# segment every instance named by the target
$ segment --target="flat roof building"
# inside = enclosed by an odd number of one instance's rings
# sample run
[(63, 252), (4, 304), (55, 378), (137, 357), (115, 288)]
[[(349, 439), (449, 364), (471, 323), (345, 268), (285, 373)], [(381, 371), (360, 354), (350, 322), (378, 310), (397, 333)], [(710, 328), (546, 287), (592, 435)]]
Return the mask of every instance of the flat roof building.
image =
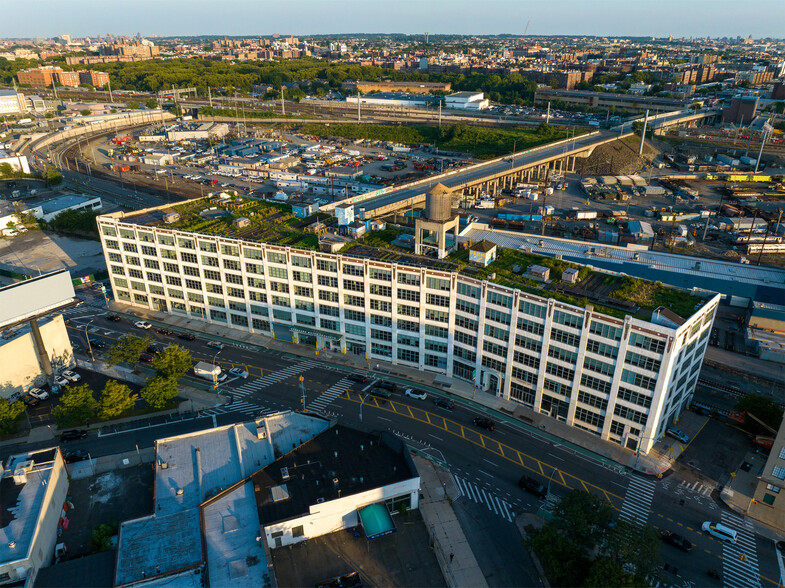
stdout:
[(358, 101), (363, 105), (369, 105), (393, 107), (425, 107), (429, 105), (434, 104), (438, 101), (438, 97), (434, 97), (425, 95), (411, 95), (403, 93), (382, 92), (358, 96), (346, 96), (346, 103), (357, 105)]
[[(512, 271), (496, 278), (493, 266), (465, 271), (456, 259), (406, 256), (366, 247), (336, 255), (263, 241), (276, 239), (267, 225), (255, 227), (264, 212), (251, 217), (254, 207), (272, 206), (255, 201), (239, 211), (225, 206), (225, 215), (208, 234), (188, 230), (193, 225), (205, 226), (199, 212), (209, 205), (203, 201), (100, 216), (97, 221), (117, 303), (174, 313), (296, 343), (364, 355), (474, 383), (482, 392), (508, 399), (628, 447), (648, 450), (691, 399), (720, 296), (664, 288), (668, 293), (667, 303), (686, 321), (673, 328), (652, 322), (651, 310), (663, 304), (654, 299), (646, 310), (629, 310), (626, 302), (597, 296), (589, 302), (584, 296), (550, 296), (548, 290), (534, 289)], [(482, 237), (501, 245), (508, 263), (520, 256), (519, 267), (536, 264), (551, 268), (552, 259), (522, 253), (524, 247), (508, 248), (496, 239), (504, 232), (486, 231)], [(577, 267), (583, 276), (597, 275), (595, 280), (620, 281), (624, 278), (559, 260), (559, 268)], [(231, 221), (237, 216), (251, 218), (251, 226), (236, 230)], [(174, 210), (182, 216), (176, 224), (164, 224), (163, 215)], [(149, 269), (142, 273), (137, 267), (164, 267), (171, 276)], [(303, 234), (302, 245), (314, 236)]]

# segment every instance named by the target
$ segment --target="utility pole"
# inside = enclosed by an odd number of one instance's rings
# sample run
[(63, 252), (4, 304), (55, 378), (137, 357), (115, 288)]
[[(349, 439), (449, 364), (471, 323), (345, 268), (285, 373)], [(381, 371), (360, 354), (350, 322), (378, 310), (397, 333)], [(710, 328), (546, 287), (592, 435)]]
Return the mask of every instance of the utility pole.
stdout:
[(647, 125), (648, 121), (649, 110), (647, 109), (645, 113), (644, 124), (643, 122), (643, 127), (639, 149), (639, 154), (638, 152), (639, 157), (642, 156)]
[(361, 122), (361, 112), (360, 93), (358, 89), (357, 94), (357, 119), (358, 123)]
[(550, 100), (547, 105), (546, 124), (549, 124), (550, 116), (550, 109), (551, 105)]
[(113, 103), (113, 97), (111, 87), (111, 81), (108, 81), (108, 89), (110, 98), (110, 102)]
[(763, 128), (761, 138), (761, 145), (758, 157), (755, 166), (754, 173), (758, 173), (759, 166), (763, 151), (768, 132), (773, 129), (773, 128), (768, 121), (763, 125)]
[(439, 110), (438, 113), (438, 125), (440, 131), (441, 129), (441, 120), (442, 102), (440, 98), (438, 105)]
[(281, 93), (281, 100), (282, 112), (282, 116), (285, 116), (285, 106), (284, 97), (285, 87), (282, 82)]
[(212, 108), (213, 104), (212, 105), (211, 91), (210, 86), (207, 86), (208, 92), (208, 99), (210, 108)]

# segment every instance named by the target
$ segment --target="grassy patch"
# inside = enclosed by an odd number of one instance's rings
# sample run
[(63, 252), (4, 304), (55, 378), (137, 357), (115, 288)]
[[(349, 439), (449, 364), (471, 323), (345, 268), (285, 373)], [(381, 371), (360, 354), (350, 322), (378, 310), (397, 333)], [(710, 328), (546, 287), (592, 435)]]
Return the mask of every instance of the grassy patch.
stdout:
[(702, 303), (701, 299), (692, 296), (685, 292), (666, 287), (659, 282), (652, 282), (641, 279), (629, 277), (619, 278), (619, 287), (611, 293), (612, 297), (633, 302), (637, 304), (643, 309), (653, 310), (658, 307), (662, 306), (669, 309), (683, 318), (688, 318), (696, 311), (696, 306)]

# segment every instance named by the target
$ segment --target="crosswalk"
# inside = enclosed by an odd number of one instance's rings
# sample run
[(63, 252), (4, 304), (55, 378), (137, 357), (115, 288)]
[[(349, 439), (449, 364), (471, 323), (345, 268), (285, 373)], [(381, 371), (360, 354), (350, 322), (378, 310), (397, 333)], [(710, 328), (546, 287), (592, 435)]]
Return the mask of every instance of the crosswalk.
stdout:
[(344, 393), (347, 389), (351, 387), (351, 381), (347, 378), (343, 378), (336, 383), (324, 392), (315, 400), (307, 404), (307, 410), (314, 412), (324, 412), (327, 406), (333, 402), (337, 397)]
[(623, 504), (619, 516), (620, 519), (643, 525), (647, 523), (656, 483), (655, 480), (633, 475), (627, 488)]
[(721, 515), (721, 523), (737, 531), (737, 543), (723, 543), (723, 585), (727, 587), (747, 588), (760, 586), (760, 577), (754, 531), (750, 520), (735, 513), (723, 511)]
[(500, 516), (511, 523), (514, 518), (512, 507), (509, 503), (499, 498), (492, 493), (469, 481), (459, 476), (454, 476), (456, 483), (462, 494), (472, 501), (485, 506), (493, 513)]
[(680, 488), (686, 489), (686, 490), (698, 493), (704, 496), (710, 496), (713, 490), (712, 486), (707, 486), (697, 481), (691, 484), (688, 481), (684, 480), (680, 484)]
[(272, 409), (266, 411), (259, 405), (246, 400), (246, 396), (260, 391), (268, 387), (281, 382), (291, 377), (307, 371), (321, 364), (313, 360), (305, 360), (291, 365), (278, 371), (269, 373), (262, 377), (250, 379), (239, 387), (231, 390), (232, 402), (219, 407), (202, 411), (201, 415), (211, 416), (233, 412), (238, 412), (246, 414), (268, 414), (276, 411)]

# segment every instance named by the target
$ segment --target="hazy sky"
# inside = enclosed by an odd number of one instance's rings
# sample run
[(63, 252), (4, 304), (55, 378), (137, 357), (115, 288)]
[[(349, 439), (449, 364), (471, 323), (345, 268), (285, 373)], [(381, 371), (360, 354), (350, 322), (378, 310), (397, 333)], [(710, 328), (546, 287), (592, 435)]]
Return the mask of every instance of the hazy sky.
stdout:
[(785, 0), (537, 0), (397, 0), (383, 2), (379, 0), (32, 0), (12, 2), (0, 2), (0, 38), (44, 36), (49, 37), (67, 33), (76, 36), (103, 34), (182, 35), (269, 35), (275, 33), (298, 35), (352, 33), (392, 33), (521, 34), (530, 20), (529, 34), (570, 34), (634, 36), (726, 36), (785, 37)]

